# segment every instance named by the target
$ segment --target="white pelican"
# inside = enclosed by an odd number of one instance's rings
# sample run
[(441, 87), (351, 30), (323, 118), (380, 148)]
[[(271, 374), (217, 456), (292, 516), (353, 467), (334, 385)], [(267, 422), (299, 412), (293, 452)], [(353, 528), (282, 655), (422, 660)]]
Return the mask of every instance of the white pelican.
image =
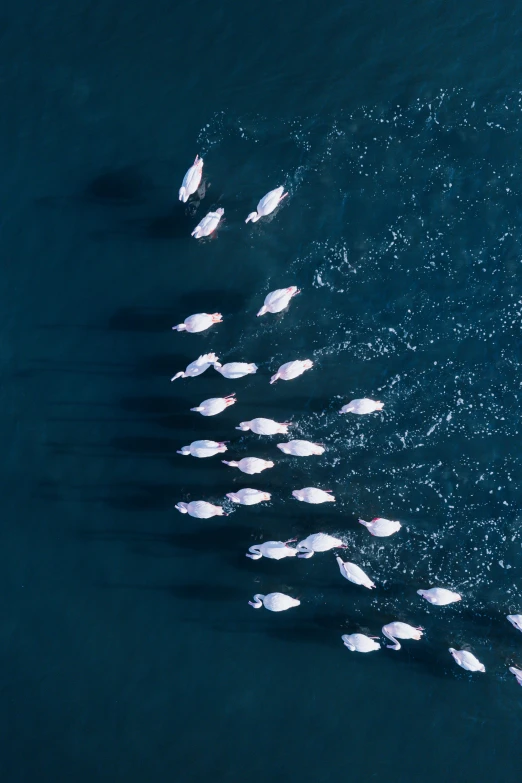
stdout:
[(273, 420), (264, 418), (255, 418), (249, 421), (240, 422), (240, 425), (236, 429), (243, 431), (248, 431), (250, 430), (256, 434), (263, 435), (286, 434), (291, 423), (290, 422), (278, 423)]
[(342, 407), (340, 413), (368, 414), (380, 410), (384, 407), (384, 403), (366, 398), (355, 399)]
[(215, 366), (215, 368), (220, 374), (229, 379), (237, 379), (245, 376), (249, 374), (255, 374), (258, 369), (257, 365), (253, 363), (235, 362), (227, 363), (221, 366)]
[(190, 516), (204, 519), (216, 516), (226, 515), (222, 507), (214, 505), (205, 501), (193, 501), (188, 503), (182, 502), (177, 503), (175, 506), (177, 510), (184, 514), (188, 513)]
[(263, 606), (270, 611), (277, 612), (283, 611), (300, 605), (300, 601), (282, 593), (276, 592), (265, 595), (259, 594), (254, 595), (254, 601), (248, 601), (249, 605), (257, 609)]
[(179, 193), (179, 200), (185, 203), (191, 195), (197, 191), (202, 177), (203, 159), (196, 155), (194, 163), (187, 171), (184, 177)]
[(299, 558), (308, 559), (312, 557), (315, 552), (324, 552), (336, 548), (347, 548), (343, 541), (328, 534), (320, 533), (310, 535), (298, 543), (296, 546)]
[(298, 500), (313, 504), (318, 504), (326, 502), (335, 502), (335, 497), (332, 495), (330, 490), (324, 490), (312, 487), (307, 487), (300, 490), (296, 490), (292, 491), (292, 495)]
[(228, 407), (236, 403), (235, 393), (226, 397), (210, 398), (203, 401), (200, 405), (190, 409), (191, 411), (200, 413), (204, 416), (213, 416), (219, 414)]
[(277, 447), (284, 453), (288, 455), (299, 456), (304, 457), (314, 455), (320, 455), (324, 453), (325, 449), (322, 445), (304, 440), (292, 440), (288, 442), (277, 444)]
[(286, 542), (276, 541), (269, 541), (249, 547), (249, 552), (245, 555), (253, 560), (257, 560), (263, 557), (278, 560), (288, 557), (294, 557), (297, 553), (296, 549), (288, 546), (288, 544), (296, 540), (292, 539)]
[(291, 380), (296, 378), (303, 374), (307, 370), (311, 369), (313, 366), (313, 361), (306, 359), (308, 360), (296, 360), (283, 364), (275, 374), (271, 377), (270, 384), (275, 383), (278, 379), (287, 380)]
[(365, 653), (380, 649), (381, 645), (373, 639), (377, 637), (370, 637), (364, 634), (355, 633), (348, 635), (342, 635), (343, 644), (350, 650)]
[(206, 330), (214, 324), (222, 322), (222, 315), (219, 313), (207, 314), (209, 313), (200, 313), (187, 317), (184, 322), (172, 327), (172, 329), (179, 332), (184, 331), (191, 333), (197, 333)]
[(198, 376), (207, 370), (211, 366), (220, 366), (218, 358), (214, 353), (210, 353), (199, 356), (200, 357), (189, 364), (184, 372), (182, 371), (175, 374), (171, 379), (171, 382), (179, 378), (185, 378)]
[(522, 617), (521, 613), (516, 615), (507, 615), (508, 620), (517, 630), (522, 631)]
[(425, 590), (421, 589), (417, 590), (417, 594), (421, 596), (430, 603), (436, 605), (441, 606), (462, 600), (462, 595), (444, 588), (433, 587), (433, 588)]
[(240, 471), (250, 475), (262, 472), (264, 470), (274, 467), (275, 462), (253, 457), (247, 457), (237, 461), (221, 461), (226, 465), (239, 468)]
[(250, 221), (257, 222), (261, 217), (266, 216), (273, 212), (283, 198), (287, 197), (289, 193), (284, 193), (284, 187), (281, 186), (267, 193), (259, 202), (257, 206), (257, 210), (249, 214), (245, 221), (246, 224)]
[(468, 671), (477, 671), (484, 672), (486, 671), (485, 667), (471, 652), (464, 650), (457, 650), (453, 648), (449, 648), (449, 651), (458, 665)]
[(255, 489), (249, 488), (244, 488), (235, 492), (227, 493), (226, 497), (236, 503), (244, 505), (252, 505), (271, 500), (271, 495), (272, 494)]
[(402, 648), (397, 638), (404, 639), (409, 639), (420, 640), (423, 634), (424, 629), (421, 627), (414, 627), (406, 623), (395, 621), (397, 622), (392, 622), (382, 627), (382, 633), (395, 644), (387, 646), (389, 649), (399, 650)]
[(514, 667), (509, 667), (509, 671), (513, 674), (514, 674), (519, 685), (522, 685), (522, 669), (521, 669)]
[(284, 289), (278, 289), (271, 292), (265, 297), (264, 304), (257, 314), (258, 317), (268, 312), (273, 313), (278, 313), (285, 309), (288, 305), (292, 297), (301, 292), (296, 286), (291, 286)]
[(375, 588), (376, 586), (374, 582), (370, 579), (360, 567), (353, 563), (343, 561), (340, 556), (335, 556), (340, 570), (341, 575), (354, 584), (363, 586), (369, 589)]
[(380, 537), (386, 537), (398, 532), (401, 527), (400, 522), (390, 520), (383, 518), (375, 518), (369, 522), (361, 519), (357, 520), (366, 527), (373, 536)]
[(224, 208), (220, 208), (215, 211), (211, 211), (202, 219), (191, 233), (192, 237), (199, 238), (208, 236), (215, 231), (224, 213)]
[(213, 456), (219, 453), (223, 453), (227, 451), (227, 448), (224, 442), (218, 442), (210, 440), (197, 440), (187, 446), (183, 446), (177, 453), (183, 455), (191, 455), (200, 458), (204, 458)]

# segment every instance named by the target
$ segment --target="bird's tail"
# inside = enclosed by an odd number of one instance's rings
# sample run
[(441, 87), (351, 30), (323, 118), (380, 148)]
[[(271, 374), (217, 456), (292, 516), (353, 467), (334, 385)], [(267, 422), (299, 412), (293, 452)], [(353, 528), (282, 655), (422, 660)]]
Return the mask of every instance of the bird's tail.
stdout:
[(263, 315), (267, 313), (268, 312), (268, 308), (265, 306), (263, 306), (259, 311), (257, 314), (258, 317)]
[(186, 324), (182, 323), (175, 326), (174, 327), (173, 325), (172, 330), (175, 330), (179, 332), (187, 330)]
[(170, 378), (171, 382), (181, 377), (184, 377), (184, 372), (177, 372), (171, 379)]

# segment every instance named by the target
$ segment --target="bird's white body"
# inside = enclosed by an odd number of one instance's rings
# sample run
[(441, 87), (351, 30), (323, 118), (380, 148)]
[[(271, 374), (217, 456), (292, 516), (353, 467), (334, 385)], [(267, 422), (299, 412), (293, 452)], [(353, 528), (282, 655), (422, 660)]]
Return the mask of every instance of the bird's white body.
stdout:
[(193, 164), (187, 171), (184, 177), (179, 193), (179, 200), (185, 203), (192, 194), (196, 192), (201, 181), (204, 160), (197, 155)]
[(355, 633), (348, 635), (346, 634), (341, 637), (345, 646), (350, 650), (365, 653), (381, 649), (380, 644), (372, 638), (364, 634)]
[(278, 289), (269, 293), (265, 298), (263, 307), (258, 311), (257, 316), (261, 316), (268, 312), (275, 314), (285, 309), (288, 305), (292, 297), (300, 292), (296, 286), (292, 286), (282, 289)]
[(237, 401), (234, 394), (226, 397), (210, 398), (203, 401), (200, 405), (190, 409), (191, 411), (198, 412), (204, 416), (213, 416), (219, 414), (228, 407), (232, 405)]
[(427, 590), (417, 590), (417, 594), (421, 596), (430, 603), (439, 606), (447, 605), (462, 600), (462, 595), (444, 588), (435, 587)]
[(292, 425), (289, 422), (279, 423), (273, 420), (264, 418), (255, 418), (249, 421), (240, 422), (240, 425), (236, 429), (243, 431), (251, 431), (260, 435), (265, 435), (286, 434), (288, 431), (288, 427)]
[(423, 634), (423, 629), (420, 627), (415, 627), (403, 622), (397, 621), (388, 624), (382, 627), (382, 633), (395, 644), (387, 646), (389, 649), (400, 650), (401, 646), (397, 639), (409, 639), (420, 640)]
[(281, 186), (267, 193), (259, 202), (257, 206), (257, 211), (250, 213), (246, 218), (245, 223), (251, 222), (257, 222), (260, 218), (271, 214), (276, 208), (282, 199), (286, 197), (289, 193), (284, 193), (284, 187)]
[(275, 383), (278, 379), (287, 380), (291, 380), (296, 378), (303, 374), (307, 370), (311, 369), (313, 366), (313, 361), (306, 359), (308, 360), (296, 360), (283, 364), (275, 374), (271, 377), (270, 384)]
[(186, 513), (193, 517), (203, 519), (224, 515), (224, 511), (222, 507), (214, 505), (205, 501), (193, 501), (189, 503), (181, 502), (176, 504), (175, 508), (182, 513)]
[(384, 407), (384, 403), (378, 401), (374, 401), (368, 398), (362, 398), (360, 399), (355, 399), (341, 408), (341, 413), (352, 413), (362, 415), (371, 413), (380, 410)]
[(522, 617), (521, 613), (516, 615), (507, 615), (507, 618), (509, 622), (513, 625), (513, 627), (520, 631), (522, 631)]
[(259, 594), (254, 595), (254, 600), (247, 603), (257, 609), (263, 606), (270, 611), (277, 612), (284, 611), (293, 607), (300, 605), (300, 601), (282, 593), (276, 592), (265, 595)]
[(215, 231), (224, 213), (224, 208), (220, 208), (215, 211), (210, 212), (202, 219), (191, 233), (191, 237), (200, 238), (208, 236)]
[(509, 667), (509, 671), (513, 674), (514, 674), (518, 683), (518, 684), (522, 686), (522, 669), (521, 669), (514, 667)]
[(318, 504), (328, 502), (335, 502), (335, 497), (328, 491), (312, 487), (307, 487), (300, 490), (296, 490), (292, 491), (292, 495), (298, 500), (313, 504)]
[(204, 372), (211, 366), (220, 366), (218, 358), (214, 353), (210, 353), (199, 356), (200, 357), (189, 364), (184, 372), (183, 371), (179, 372), (171, 378), (171, 381), (181, 378), (195, 377), (200, 375)]
[(280, 443), (276, 445), (282, 452), (288, 455), (304, 457), (314, 455), (320, 455), (324, 453), (325, 449), (322, 445), (304, 440), (292, 440), (286, 443)]
[(260, 559), (262, 557), (278, 560), (288, 557), (295, 557), (297, 553), (296, 549), (288, 546), (289, 542), (273, 541), (267, 541), (267, 542), (249, 547), (249, 552), (246, 556), (254, 560)]
[(215, 366), (215, 368), (220, 374), (229, 379), (237, 379), (250, 374), (255, 374), (258, 369), (257, 365), (253, 363), (235, 362), (227, 363), (221, 366)]
[(242, 472), (251, 475), (259, 473), (267, 469), (274, 467), (274, 463), (275, 462), (253, 457), (249, 457), (236, 461), (223, 461), (223, 463), (229, 466), (238, 468)]
[(205, 458), (213, 456), (219, 453), (223, 453), (227, 451), (227, 448), (224, 442), (218, 442), (210, 440), (199, 440), (193, 442), (187, 446), (183, 446), (177, 453), (183, 455), (191, 455), (200, 458)]
[(338, 564), (342, 576), (353, 583), (371, 589), (376, 587), (375, 583), (370, 579), (360, 567), (353, 563), (343, 561), (339, 556), (336, 556), (336, 560)]
[(201, 332), (209, 328), (214, 324), (222, 322), (222, 315), (219, 313), (207, 314), (209, 313), (199, 313), (188, 317), (181, 323), (171, 328), (179, 332), (184, 331), (191, 333), (196, 333)]
[(236, 503), (244, 505), (252, 505), (271, 500), (271, 494), (256, 489), (248, 488), (244, 488), (235, 492), (227, 493), (226, 497)]
[(383, 518), (375, 518), (369, 522), (361, 519), (357, 520), (366, 527), (373, 536), (380, 537), (387, 537), (399, 531), (401, 527), (401, 523), (397, 521), (394, 521)]
[(328, 534), (320, 533), (310, 535), (298, 543), (296, 546), (299, 558), (309, 559), (317, 552), (324, 552), (336, 548), (347, 548), (343, 541)]
[(486, 671), (485, 667), (471, 652), (464, 650), (457, 650), (453, 648), (449, 648), (449, 651), (458, 665), (468, 671), (477, 671), (484, 672)]

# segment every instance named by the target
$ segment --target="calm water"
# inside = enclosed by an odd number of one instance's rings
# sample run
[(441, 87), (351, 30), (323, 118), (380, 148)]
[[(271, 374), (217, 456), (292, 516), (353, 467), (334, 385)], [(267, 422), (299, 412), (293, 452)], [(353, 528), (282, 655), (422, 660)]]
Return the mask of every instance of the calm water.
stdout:
[[(522, 610), (520, 399), (522, 112), (520, 53), (522, 13), (516, 3), (377, 2), (273, 3), (271, 8), (235, 2), (22, 3), (1, 15), (0, 84), (2, 92), (0, 248), (4, 271), (1, 291), (3, 494), (0, 558), (1, 589), (2, 781), (220, 782), (229, 783), (364, 781), (519, 781), (522, 691), (506, 667), (522, 664), (522, 638), (503, 617)], [(249, 561), (243, 554), (256, 541), (304, 536), (320, 530), (344, 537), (351, 555), (379, 584), (372, 593), (342, 580), (331, 552), (308, 561)], [(294, 421), (293, 434), (325, 443), (325, 456), (300, 461), (277, 453), (275, 441), (234, 431), (237, 422), (258, 415)], [(174, 511), (177, 500), (213, 499), (244, 485), (273, 492), (270, 507), (239, 508), (228, 518), (196, 521)], [(198, 437), (231, 440), (229, 456), (276, 457), (275, 469), (251, 478), (211, 461), (179, 457), (175, 450)], [(426, 627), (425, 639), (367, 656), (348, 653), (340, 634), (361, 630), (373, 634), (394, 618)], [(170, 385), (170, 375), (211, 349), (223, 360), (255, 361), (260, 373), (231, 383), (214, 372)], [(197, 152), (205, 157), (207, 190), (203, 203), (185, 208), (176, 199), (183, 174)], [(246, 226), (243, 219), (267, 190), (284, 183), (291, 196), (272, 221)], [(304, 290), (286, 314), (257, 320), (255, 314), (268, 290), (292, 284)], [(278, 590), (300, 597), (302, 605), (289, 613), (254, 612), (246, 603), (253, 593)], [(204, 335), (175, 334), (170, 327), (192, 312), (223, 311), (225, 323)], [(268, 377), (284, 360), (312, 357), (316, 368), (291, 384), (268, 385)], [(398, 518), (405, 528), (394, 538), (375, 540), (356, 522), (358, 515)], [(312, 484), (332, 489), (339, 500), (325, 509), (292, 502), (290, 490)], [(214, 240), (197, 242), (189, 234), (203, 213), (223, 205), (227, 219)], [(437, 583), (463, 592), (463, 603), (436, 610), (414, 592)], [(366, 395), (385, 401), (384, 413), (358, 419), (337, 415), (344, 401)], [(234, 391), (239, 403), (212, 420), (188, 411), (205, 398)], [(465, 673), (450, 658), (447, 647), (467, 646), (486, 664), (486, 675)]]

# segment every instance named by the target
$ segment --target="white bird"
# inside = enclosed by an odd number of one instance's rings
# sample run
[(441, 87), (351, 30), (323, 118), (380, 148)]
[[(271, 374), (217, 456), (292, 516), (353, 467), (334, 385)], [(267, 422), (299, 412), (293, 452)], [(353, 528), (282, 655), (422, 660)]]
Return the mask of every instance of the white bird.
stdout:
[(270, 384), (275, 383), (278, 379), (287, 380), (291, 380), (296, 378), (303, 374), (307, 370), (311, 369), (313, 366), (313, 361), (306, 359), (308, 360), (296, 360), (283, 364), (275, 374), (271, 377)]
[(332, 495), (330, 490), (324, 490), (312, 487), (307, 487), (300, 490), (296, 490), (292, 491), (292, 494), (297, 500), (307, 502), (313, 504), (318, 504), (326, 502), (335, 502), (335, 497)]
[(258, 369), (257, 365), (253, 363), (236, 362), (232, 362), (224, 365), (215, 366), (215, 368), (220, 374), (229, 379), (237, 379), (245, 376), (249, 374), (255, 374)]
[(508, 620), (517, 630), (522, 631), (522, 617), (521, 613), (516, 615), (507, 615)]
[(444, 588), (435, 587), (427, 590), (419, 589), (416, 593), (432, 604), (441, 606), (462, 600), (462, 595)]
[(346, 634), (341, 637), (345, 646), (350, 650), (365, 653), (380, 649), (381, 646), (378, 642), (374, 641), (374, 637), (370, 637), (364, 634), (355, 633), (348, 635)]
[(222, 322), (222, 315), (219, 313), (207, 314), (209, 313), (200, 313), (189, 316), (183, 322), (171, 328), (179, 332), (184, 331), (191, 333), (196, 333), (204, 331), (214, 324)]
[(371, 589), (376, 587), (375, 583), (371, 580), (359, 566), (353, 563), (343, 561), (340, 556), (336, 556), (336, 560), (338, 564), (342, 576), (353, 583)]
[(292, 440), (288, 442), (277, 444), (277, 447), (284, 453), (288, 455), (299, 456), (304, 457), (314, 455), (320, 455), (324, 453), (325, 449), (322, 445), (304, 440)]
[(347, 548), (343, 541), (328, 534), (320, 533), (310, 535), (298, 543), (296, 546), (298, 553), (298, 557), (304, 559), (309, 559), (317, 552), (324, 552), (336, 548)]
[(457, 650), (453, 648), (449, 648), (449, 651), (458, 665), (468, 671), (477, 671), (484, 672), (486, 671), (485, 667), (471, 652), (464, 650)]
[(382, 633), (395, 644), (387, 646), (389, 649), (399, 650), (402, 648), (397, 638), (404, 639), (409, 639), (420, 640), (423, 634), (423, 627), (414, 627), (406, 623), (395, 621), (397, 622), (392, 622), (382, 627)]
[(283, 198), (287, 197), (289, 193), (284, 193), (284, 187), (281, 186), (267, 193), (259, 202), (257, 206), (257, 211), (251, 212), (246, 219), (244, 223), (253, 222), (257, 222), (261, 217), (266, 216), (273, 212)]
[(267, 609), (274, 612), (278, 612), (286, 610), (296, 606), (300, 605), (300, 601), (282, 593), (276, 592), (265, 595), (259, 594), (254, 595), (254, 601), (248, 601), (249, 605), (257, 609), (263, 606)]
[(258, 473), (269, 468), (273, 468), (275, 463), (272, 461), (268, 461), (263, 459), (252, 457), (247, 457), (237, 461), (221, 461), (226, 465), (239, 468), (240, 471), (250, 475)]
[(215, 231), (224, 213), (224, 208), (220, 208), (215, 211), (210, 212), (202, 219), (191, 233), (192, 237), (199, 238), (208, 236)]
[(249, 421), (240, 422), (240, 425), (236, 429), (243, 431), (251, 431), (260, 435), (265, 435), (286, 434), (291, 423), (289, 422), (279, 423), (273, 420), (264, 418), (255, 418)]
[(401, 527), (400, 522), (390, 520), (383, 518), (375, 518), (369, 522), (361, 519), (357, 520), (366, 527), (373, 536), (380, 537), (386, 537), (398, 532)]
[(210, 353), (199, 356), (200, 357), (189, 364), (184, 372), (182, 371), (175, 374), (171, 379), (171, 381), (181, 378), (195, 377), (200, 375), (204, 372), (211, 366), (220, 366), (218, 358), (214, 353)]
[(509, 671), (513, 674), (514, 674), (519, 685), (522, 685), (522, 669), (519, 669), (515, 667), (509, 667)]
[(192, 517), (205, 519), (215, 516), (219, 516), (226, 515), (222, 507), (214, 505), (205, 501), (193, 501), (188, 503), (180, 502), (175, 505), (175, 508), (183, 514), (187, 513)]
[(257, 314), (258, 317), (269, 312), (274, 314), (282, 311), (287, 307), (292, 297), (301, 292), (296, 286), (291, 286), (283, 289), (278, 289), (271, 292), (265, 297), (264, 304)]
[(384, 407), (384, 403), (378, 401), (374, 401), (368, 398), (363, 398), (361, 399), (355, 399), (342, 407), (340, 413), (368, 414), (380, 410)]
[(236, 492), (227, 493), (226, 497), (236, 503), (244, 505), (254, 505), (271, 499), (271, 495), (272, 494), (255, 489), (249, 488), (244, 488)]
[(213, 456), (219, 453), (223, 453), (227, 451), (227, 448), (224, 442), (218, 442), (210, 440), (197, 440), (187, 446), (183, 446), (177, 453), (183, 455), (191, 455), (200, 458), (204, 458)]
[(297, 553), (297, 549), (287, 546), (290, 543), (296, 540), (294, 539), (285, 542), (277, 541), (269, 541), (249, 547), (249, 552), (245, 555), (253, 560), (257, 560), (263, 557), (278, 560), (288, 557), (294, 557)]
[(190, 409), (191, 411), (200, 413), (204, 416), (213, 416), (219, 414), (228, 407), (236, 403), (235, 393), (226, 397), (210, 398), (203, 401), (200, 405)]
[(187, 171), (184, 177), (179, 193), (179, 200), (185, 203), (192, 194), (197, 191), (202, 177), (203, 159), (196, 155), (194, 163)]

